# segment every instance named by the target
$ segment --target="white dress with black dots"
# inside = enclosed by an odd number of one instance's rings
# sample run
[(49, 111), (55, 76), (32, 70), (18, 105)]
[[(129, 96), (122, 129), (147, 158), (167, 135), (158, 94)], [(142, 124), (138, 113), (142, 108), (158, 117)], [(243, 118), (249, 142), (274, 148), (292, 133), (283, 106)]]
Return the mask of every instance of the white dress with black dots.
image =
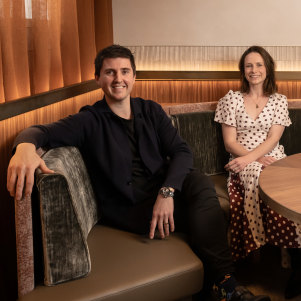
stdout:
[[(272, 210), (261, 201), (258, 194), (258, 179), (263, 167), (259, 162), (255, 161), (246, 166), (239, 174), (229, 173), (228, 182), (228, 189), (230, 200), (230, 208), (231, 218), (230, 222), (231, 240), (231, 249), (234, 260), (245, 257), (250, 252), (267, 243), (286, 248), (296, 248), (301, 247), (301, 226), (293, 223)], [(237, 135), (237, 141), (250, 151), (266, 140), (269, 130), (273, 124), (277, 124), (285, 126), (292, 124), (288, 114), (288, 109), (287, 98), (283, 95), (276, 93), (270, 96), (266, 105), (255, 120), (248, 115), (245, 109), (243, 95), (241, 92), (234, 92), (230, 90), (227, 95), (218, 102), (214, 121), (236, 127)], [(283, 146), (278, 144), (267, 156), (272, 156), (278, 160), (286, 156), (284, 152)], [(230, 160), (234, 159), (230, 154)]]

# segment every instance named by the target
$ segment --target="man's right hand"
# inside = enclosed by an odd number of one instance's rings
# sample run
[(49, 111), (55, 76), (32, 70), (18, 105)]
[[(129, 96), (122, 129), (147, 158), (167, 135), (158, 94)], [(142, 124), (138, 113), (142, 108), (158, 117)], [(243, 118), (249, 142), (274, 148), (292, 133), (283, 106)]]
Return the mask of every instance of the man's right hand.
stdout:
[(16, 200), (21, 200), (24, 191), (24, 196), (31, 196), (32, 190), (34, 183), (34, 174), (36, 169), (39, 168), (41, 169), (43, 173), (52, 173), (54, 172), (47, 167), (45, 163), (36, 152), (35, 144), (29, 143), (22, 143), (17, 146), (16, 151), (14, 155), (11, 159), (8, 167), (7, 176), (7, 188), (11, 196), (15, 197)]

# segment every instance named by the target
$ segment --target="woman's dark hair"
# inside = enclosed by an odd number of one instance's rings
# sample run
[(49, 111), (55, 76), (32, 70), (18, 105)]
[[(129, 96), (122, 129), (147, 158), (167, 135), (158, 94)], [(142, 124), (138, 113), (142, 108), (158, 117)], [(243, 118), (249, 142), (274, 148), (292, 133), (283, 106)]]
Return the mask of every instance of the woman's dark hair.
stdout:
[(101, 68), (102, 68), (104, 59), (109, 58), (127, 58), (130, 60), (134, 76), (136, 73), (136, 69), (134, 57), (131, 51), (127, 48), (119, 45), (114, 44), (112, 45), (107, 47), (101, 50), (97, 55), (95, 59), (95, 76), (99, 76)]
[(263, 93), (268, 96), (277, 92), (277, 87), (275, 77), (275, 64), (273, 59), (269, 53), (262, 47), (258, 46), (252, 46), (246, 50), (243, 54), (239, 62), (239, 66), (241, 83), (241, 92), (244, 93), (248, 93), (250, 89), (249, 83), (245, 77), (245, 59), (247, 55), (254, 52), (260, 54), (263, 59), (265, 67), (266, 67), (266, 78), (263, 85)]

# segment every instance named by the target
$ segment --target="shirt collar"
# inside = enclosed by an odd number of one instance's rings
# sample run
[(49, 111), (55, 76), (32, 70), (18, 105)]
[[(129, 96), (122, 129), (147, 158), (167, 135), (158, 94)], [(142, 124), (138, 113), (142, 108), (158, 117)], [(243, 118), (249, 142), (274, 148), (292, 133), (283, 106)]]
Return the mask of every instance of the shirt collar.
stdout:
[[(137, 100), (140, 98), (132, 98), (131, 96), (130, 101), (130, 103), (133, 116), (136, 117), (140, 117), (142, 112), (141, 110), (141, 106), (139, 101)], [(99, 106), (103, 112), (105, 112), (110, 113), (115, 115), (108, 105), (106, 101), (105, 95), (101, 101), (99, 101)]]

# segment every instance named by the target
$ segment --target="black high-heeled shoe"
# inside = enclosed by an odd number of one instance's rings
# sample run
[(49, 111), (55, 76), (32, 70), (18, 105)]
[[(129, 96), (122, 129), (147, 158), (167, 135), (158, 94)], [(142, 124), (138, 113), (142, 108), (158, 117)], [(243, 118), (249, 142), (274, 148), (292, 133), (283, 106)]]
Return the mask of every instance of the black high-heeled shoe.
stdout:
[(288, 249), (289, 253), (291, 257), (291, 260), (292, 272), (288, 281), (287, 286), (285, 290), (285, 298), (287, 299), (291, 299), (299, 295), (301, 295), (301, 249)]
[(301, 294), (301, 271), (295, 271), (293, 270), (291, 275), (288, 281), (287, 286), (285, 290), (285, 298), (287, 299), (291, 299)]

